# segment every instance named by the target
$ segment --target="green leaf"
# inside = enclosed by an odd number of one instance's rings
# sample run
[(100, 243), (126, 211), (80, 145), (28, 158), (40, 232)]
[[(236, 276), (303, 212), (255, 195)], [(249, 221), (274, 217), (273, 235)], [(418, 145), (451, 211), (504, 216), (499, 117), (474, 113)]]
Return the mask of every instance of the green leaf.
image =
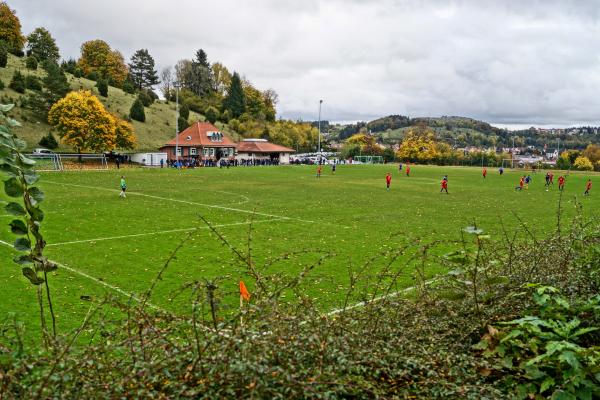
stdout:
[(11, 221), (9, 225), (11, 228), (11, 232), (16, 235), (25, 235), (28, 233), (28, 229), (26, 225), (22, 220), (16, 219), (12, 221)]
[(31, 243), (29, 239), (25, 238), (20, 238), (16, 239), (14, 244), (14, 248), (19, 251), (30, 251), (31, 249)]
[(17, 256), (12, 260), (17, 264), (22, 265), (26, 264), (30, 264), (33, 262), (30, 254), (24, 254), (22, 255)]
[(551, 399), (554, 400), (577, 400), (576, 396), (572, 394), (562, 390), (558, 390), (553, 393)]
[(17, 149), (18, 151), (22, 151), (26, 150), (27, 146), (27, 143), (23, 140), (19, 139), (15, 139), (14, 141)]
[(12, 197), (18, 197), (22, 196), (23, 192), (23, 189), (21, 184), (17, 179), (13, 177), (4, 182), (5, 193), (9, 196)]
[(551, 377), (549, 376), (543, 381), (540, 387), (540, 393), (542, 393), (550, 388), (555, 385), (555, 380)]
[(29, 195), (38, 203), (43, 201), (44, 199), (44, 193), (39, 188), (35, 187), (32, 187), (28, 189), (28, 191)]
[(27, 267), (26, 267), (22, 269), (23, 276), (24, 275), (32, 284), (37, 285), (43, 284), (44, 280), (37, 276), (37, 275), (31, 268)]
[(4, 113), (8, 113), (9, 112), (14, 108), (14, 104), (0, 104), (0, 112)]
[(574, 352), (570, 351), (563, 351), (559, 356), (559, 360), (567, 363), (572, 367), (576, 369), (581, 367), (581, 364), (580, 364), (576, 354)]
[(4, 208), (7, 213), (11, 215), (18, 216), (22, 216), (26, 214), (26, 212), (24, 208), (19, 204), (15, 202), (9, 202)]
[(44, 217), (44, 214), (42, 210), (36, 207), (32, 207), (34, 208), (30, 208), (30, 211), (31, 217), (34, 221), (39, 222), (43, 221)]
[(29, 185), (31, 185), (35, 183), (39, 180), (39, 175), (33, 171), (26, 171), (24, 174), (24, 178), (26, 183)]
[(19, 159), (21, 163), (28, 166), (32, 166), (36, 164), (36, 162), (32, 159), (28, 158), (21, 154), (19, 154)]

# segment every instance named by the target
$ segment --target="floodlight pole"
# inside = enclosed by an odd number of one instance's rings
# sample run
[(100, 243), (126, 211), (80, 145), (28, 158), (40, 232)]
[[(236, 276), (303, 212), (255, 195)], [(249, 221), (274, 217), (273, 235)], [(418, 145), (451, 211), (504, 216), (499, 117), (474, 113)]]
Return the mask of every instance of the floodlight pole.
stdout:
[(178, 128), (179, 116), (178, 93), (179, 88), (179, 84), (178, 82), (174, 82), (173, 86), (175, 87), (176, 91), (176, 125), (175, 123), (176, 129), (175, 137), (176, 141), (176, 153), (175, 157), (176, 161), (176, 168), (178, 168), (179, 146), (178, 136), (179, 136)]
[(321, 107), (323, 102), (322, 98), (319, 102), (319, 109), (318, 128), (318, 163), (320, 166), (321, 162)]

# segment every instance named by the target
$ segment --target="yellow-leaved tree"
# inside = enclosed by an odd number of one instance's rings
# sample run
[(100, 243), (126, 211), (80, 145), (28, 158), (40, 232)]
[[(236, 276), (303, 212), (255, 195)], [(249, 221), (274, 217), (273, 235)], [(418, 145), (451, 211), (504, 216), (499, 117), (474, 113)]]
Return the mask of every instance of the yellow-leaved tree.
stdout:
[(115, 121), (115, 136), (116, 148), (121, 149), (125, 149), (129, 150), (134, 148), (136, 143), (136, 138), (134, 134), (134, 130), (133, 126), (129, 122), (122, 120), (116, 116), (112, 115)]
[(96, 152), (109, 151), (118, 147), (125, 148), (132, 148), (135, 143), (135, 139), (132, 126), (107, 112), (101, 102), (89, 91), (71, 92), (52, 106), (48, 115), (48, 122), (56, 128), (62, 141), (71, 146), (79, 153), (89, 150)]
[(128, 69), (120, 52), (113, 50), (104, 40), (91, 40), (82, 44), (81, 49), (81, 56), (78, 63), (85, 75), (92, 73), (96, 73), (99, 78), (111, 80), (111, 84), (120, 88), (128, 75)]
[(584, 156), (581, 156), (577, 157), (574, 163), (574, 166), (579, 170), (587, 171), (591, 171), (593, 170), (593, 166), (592, 162), (586, 157)]
[(426, 163), (436, 159), (439, 155), (434, 132), (425, 126), (420, 125), (420, 126), (411, 127), (406, 133), (397, 153), (397, 157), (405, 161)]

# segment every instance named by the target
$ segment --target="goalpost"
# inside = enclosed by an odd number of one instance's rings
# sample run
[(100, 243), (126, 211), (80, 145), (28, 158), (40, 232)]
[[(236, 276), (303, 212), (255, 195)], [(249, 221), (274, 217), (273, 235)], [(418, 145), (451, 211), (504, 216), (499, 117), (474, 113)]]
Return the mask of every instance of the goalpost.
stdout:
[(106, 156), (103, 154), (64, 154), (54, 153), (52, 154), (28, 154), (27, 157), (36, 161), (35, 170), (42, 172), (53, 171), (76, 170), (108, 170), (108, 162)]
[(105, 154), (59, 154), (60, 162), (62, 166), (62, 170), (108, 170), (108, 162)]
[(383, 164), (384, 160), (382, 156), (354, 156), (353, 161), (368, 164)]

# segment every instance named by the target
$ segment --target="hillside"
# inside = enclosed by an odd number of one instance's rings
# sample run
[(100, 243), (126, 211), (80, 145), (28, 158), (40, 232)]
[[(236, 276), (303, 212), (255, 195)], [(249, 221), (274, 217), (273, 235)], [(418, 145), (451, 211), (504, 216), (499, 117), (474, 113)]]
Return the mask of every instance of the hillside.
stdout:
[(554, 130), (529, 129), (518, 131), (511, 131), (495, 127), (486, 122), (467, 117), (455, 116), (429, 117), (417, 117), (413, 118), (399, 115), (391, 115), (371, 121), (341, 126), (337, 124), (330, 129), (330, 139), (336, 141), (342, 141), (359, 132), (370, 132), (381, 143), (390, 145), (397, 143), (403, 139), (406, 130), (416, 125), (425, 124), (435, 132), (440, 140), (456, 147), (474, 146), (479, 147), (511, 147), (513, 143), (517, 146), (533, 146), (539, 148), (546, 146), (551, 148), (559, 139), (562, 147), (574, 149), (584, 149), (589, 143), (600, 143), (599, 129), (589, 128)]
[[(39, 119), (30, 110), (23, 106), (24, 101), (31, 91), (27, 89), (26, 94), (20, 94), (7, 87), (16, 69), (20, 70), (23, 75), (35, 75), (42, 78), (45, 74), (40, 65), (35, 72), (26, 68), (24, 59), (9, 55), (8, 63), (6, 68), (0, 68), (0, 77), (6, 88), (0, 91), (0, 103), (14, 103), (17, 107), (11, 113), (13, 117), (20, 121), (23, 126), (14, 131), (17, 135), (27, 141), (30, 149), (36, 148), (40, 139), (48, 133), (51, 129), (47, 122)], [(132, 121), (137, 139), (137, 145), (134, 151), (155, 151), (164, 143), (174, 137), (175, 131), (175, 102), (167, 104), (163, 101), (157, 101), (145, 109), (146, 117), (146, 122)], [(96, 82), (83, 78), (77, 78), (67, 73), (67, 77), (73, 90), (85, 89), (90, 90), (98, 97), (109, 111), (123, 118), (127, 116), (136, 95), (126, 93), (120, 89), (110, 86), (108, 98), (100, 96), (96, 87)], [(240, 137), (225, 124), (217, 123), (216, 125), (231, 137), (237, 140)], [(201, 115), (190, 111), (189, 122), (206, 119)], [(64, 152), (73, 151), (69, 146), (61, 144), (58, 151)]]

